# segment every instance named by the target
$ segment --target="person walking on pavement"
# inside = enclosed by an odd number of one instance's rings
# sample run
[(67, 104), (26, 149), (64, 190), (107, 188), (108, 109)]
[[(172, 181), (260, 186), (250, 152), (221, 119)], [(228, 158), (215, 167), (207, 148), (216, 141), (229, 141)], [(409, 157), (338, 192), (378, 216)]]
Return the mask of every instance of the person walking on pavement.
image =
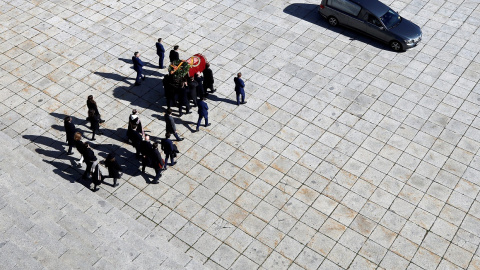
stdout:
[(136, 157), (139, 158), (141, 157), (141, 149), (142, 135), (138, 132), (136, 131), (138, 127), (134, 126), (133, 125), (132, 129), (127, 131), (127, 135), (128, 139), (132, 142), (132, 146), (136, 149)]
[(154, 169), (156, 173), (153, 183), (155, 184), (159, 182), (159, 179), (162, 175), (162, 170), (166, 170), (165, 162), (162, 158), (160, 153), (158, 149), (158, 143), (155, 142), (152, 147), (153, 147), (152, 166)]
[(198, 113), (199, 117), (197, 123), (196, 129), (197, 133), (199, 131), (199, 127), (203, 118), (205, 118), (205, 127), (207, 127), (211, 125), (212, 124), (208, 123), (208, 106), (206, 102), (205, 101), (206, 99), (204, 98), (198, 102)]
[(180, 59), (178, 51), (179, 47), (178, 45), (175, 45), (173, 49), (174, 50), (171, 50), (169, 55), (170, 63), (172, 63), (177, 60), (181, 60)]
[(144, 136), (144, 132), (142, 124), (138, 116), (137, 110), (135, 109), (133, 109), (131, 114), (130, 114), (128, 122), (127, 136), (128, 138), (128, 133), (135, 125), (136, 129), (135, 130), (140, 133), (141, 133), (142, 137)]
[[(244, 89), (245, 85), (243, 80), (241, 79), (242, 75), (243, 74), (239, 73), (238, 72), (237, 77), (234, 78), (235, 85), (235, 89), (237, 102), (237, 106), (241, 104), (243, 104), (247, 103), (245, 100), (245, 94)], [(241, 97), (241, 103), (240, 100), (240, 95)]]
[(94, 188), (91, 190), (94, 192), (100, 190), (96, 187), (98, 186), (102, 183), (104, 178), (99, 164), (99, 160), (94, 160), (91, 166), (92, 182), (94, 184)]
[[(108, 170), (108, 179), (109, 178), (113, 178), (113, 187), (119, 186), (118, 185), (117, 180), (121, 177), (121, 173), (122, 169), (121, 167), (116, 160), (115, 157), (114, 153), (109, 153), (105, 161), (105, 166)], [(107, 178), (107, 177), (103, 177), (106, 178)]]
[(92, 136), (91, 141), (95, 140), (95, 134), (102, 135), (104, 134), (99, 130), (100, 124), (99, 126), (100, 121), (99, 116), (95, 114), (94, 110), (90, 110), (88, 114), (89, 115), (86, 120), (90, 122), (90, 126), (92, 131)]
[(163, 64), (164, 58), (165, 50), (161, 42), (162, 42), (162, 39), (160, 37), (156, 43), (156, 46), (157, 54), (159, 57), (159, 68), (161, 69), (165, 68)]
[(207, 62), (205, 68), (203, 72), (204, 79), (203, 84), (204, 95), (205, 97), (208, 93), (207, 94), (207, 89), (210, 89), (212, 93), (216, 91), (216, 90), (214, 87), (214, 79), (212, 70), (210, 68), (210, 64), (208, 63)]
[(147, 166), (151, 166), (153, 151), (152, 145), (149, 139), (151, 138), (147, 135), (146, 135), (144, 140), (141, 143), (141, 147), (140, 145), (141, 151), (140, 149), (142, 156), (142, 172), (145, 173), (145, 169)]
[(80, 153), (81, 157), (77, 165), (79, 167), (81, 167), (84, 160), (84, 157), (86, 148), (85, 144), (81, 141), (82, 137), (81, 133), (80, 132), (76, 132), (74, 136), (75, 146), (78, 152)]
[(72, 155), (73, 154), (72, 149), (74, 145), (75, 147), (75, 142), (74, 138), (76, 130), (75, 126), (72, 122), (72, 117), (68, 116), (64, 118), (64, 126), (66, 133), (66, 140), (68, 144), (69, 147), (67, 153), (68, 155)]
[(89, 95), (87, 99), (87, 105), (88, 111), (93, 110), (94, 110), (95, 114), (96, 115), (97, 115), (99, 119), (99, 123), (104, 123), (105, 121), (101, 119), (101, 116), (99, 112), (97, 104), (93, 97), (93, 95)]
[(166, 133), (166, 138), (161, 141), (161, 148), (164, 152), (165, 156), (165, 169), (167, 168), (168, 160), (169, 158), (171, 162), (170, 165), (173, 166), (177, 163), (174, 160), (176, 154), (175, 151), (175, 147), (173, 143), (170, 139), (170, 134), (168, 133)]
[(83, 144), (85, 145), (84, 155), (83, 155), (85, 160), (86, 166), (86, 168), (84, 173), (82, 177), (83, 179), (87, 179), (91, 172), (91, 169), (94, 161), (98, 160), (97, 159), (93, 151), (90, 147), (87, 141)]
[(132, 58), (133, 66), (134, 64), (133, 68), (137, 73), (135, 81), (135, 86), (137, 86), (141, 85), (141, 83), (140, 79), (145, 80), (146, 78), (144, 74), (143, 73), (143, 68), (144, 64), (139, 57), (140, 57), (140, 53), (139, 52), (135, 52), (133, 57)]
[(180, 138), (178, 134), (177, 135), (176, 126), (174, 120), (171, 114), (172, 114), (172, 110), (168, 108), (164, 116), (165, 121), (166, 125), (166, 132), (170, 134), (173, 134), (177, 141), (183, 141), (184, 139), (185, 138)]

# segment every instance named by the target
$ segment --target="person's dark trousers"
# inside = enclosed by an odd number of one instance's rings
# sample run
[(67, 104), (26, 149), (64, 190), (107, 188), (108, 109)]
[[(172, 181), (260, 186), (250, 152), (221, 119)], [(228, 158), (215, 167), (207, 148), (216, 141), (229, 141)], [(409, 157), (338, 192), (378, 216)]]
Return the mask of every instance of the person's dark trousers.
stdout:
[(167, 104), (167, 108), (169, 108), (169, 109), (174, 106), (175, 106), (175, 100), (173, 96), (170, 96), (166, 98), (167, 100), (166, 99)]
[(87, 178), (91, 170), (91, 168), (93, 164), (93, 162), (89, 162), (91, 161), (85, 163), (87, 164), (87, 165), (84, 173), (82, 177), (85, 179), (86, 178)]
[[(245, 97), (245, 92), (243, 91), (238, 92), (236, 93), (237, 101), (237, 105), (241, 105), (239, 104), (241, 103), (244, 103)], [(240, 95), (241, 97), (241, 102), (240, 101)]]
[(205, 119), (205, 127), (209, 126), (208, 125), (208, 116), (202, 116), (200, 114), (197, 122), (196, 130), (198, 131), (199, 129), (200, 123), (201, 125), (201, 121), (204, 117)]
[(159, 180), (162, 175), (162, 169), (158, 168), (155, 169), (156, 174), (153, 182), (156, 183), (158, 183)]
[(177, 141), (180, 141), (181, 139), (178, 134), (179, 133), (175, 132), (173, 134)]
[(72, 151), (73, 145), (69, 145), (68, 152), (69, 154), (74, 153)]
[(146, 158), (142, 158), (142, 172), (145, 172), (145, 169), (148, 165), (148, 159)]
[(165, 168), (168, 163), (168, 160), (169, 158), (173, 167), (174, 161), (173, 153), (168, 153), (170, 154), (165, 154)]
[(215, 90), (213, 84), (206, 84), (208, 85), (204, 85), (204, 94), (207, 94), (207, 91), (209, 88), (212, 93), (216, 91)]
[(90, 140), (94, 140), (95, 138), (95, 134), (102, 135), (103, 133), (99, 131), (101, 130), (92, 130), (92, 139)]
[(135, 83), (136, 85), (140, 85), (141, 83), (142, 73), (141, 71), (137, 71), (137, 73)]
[(190, 112), (191, 107), (190, 106), (189, 102), (188, 102), (185, 104), (180, 104), (179, 110), (179, 114), (182, 115), (182, 113), (183, 105), (185, 105), (186, 109), (186, 114), (189, 114)]
[(160, 68), (164, 68), (163, 61), (164, 63), (164, 55), (163, 53), (158, 55), (159, 57), (159, 66)]

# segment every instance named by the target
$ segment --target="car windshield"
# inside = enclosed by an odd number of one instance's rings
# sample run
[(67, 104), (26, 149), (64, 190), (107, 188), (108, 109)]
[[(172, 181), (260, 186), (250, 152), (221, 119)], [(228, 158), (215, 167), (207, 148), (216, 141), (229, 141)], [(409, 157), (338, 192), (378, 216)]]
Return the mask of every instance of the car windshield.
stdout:
[(401, 18), (398, 13), (397, 13), (390, 9), (382, 16), (380, 18), (386, 27), (389, 29), (397, 25), (401, 20)]

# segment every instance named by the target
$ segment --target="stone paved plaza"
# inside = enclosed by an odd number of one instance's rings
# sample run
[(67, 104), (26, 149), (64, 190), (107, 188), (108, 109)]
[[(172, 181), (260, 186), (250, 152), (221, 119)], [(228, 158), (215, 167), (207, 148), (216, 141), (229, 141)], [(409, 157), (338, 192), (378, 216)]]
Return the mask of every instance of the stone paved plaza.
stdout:
[[(394, 53), (384, 45), (342, 28), (331, 28), (316, 12), (319, 1), (245, 0), (142, 1), (126, 0), (44, 0), (21, 1), (0, 0), (0, 129), (56, 168), (54, 172), (67, 181), (80, 181), (84, 168), (76, 168), (73, 163), (80, 155), (67, 156), (63, 123), (64, 115), (74, 115), (74, 122), (89, 139), (92, 134), (85, 124), (87, 95), (94, 95), (105, 122), (102, 127), (105, 134), (91, 144), (98, 156), (104, 157), (113, 149), (125, 172), (117, 188), (103, 184), (97, 194), (169, 241), (212, 269), (480, 269), (480, 120), (478, 116), (480, 109), (480, 13), (479, 0), (382, 0), (403, 16), (422, 27), (423, 39), (417, 47), (402, 53)], [(180, 57), (185, 59), (196, 53), (203, 53), (212, 65), (218, 91), (207, 99), (212, 125), (194, 134), (197, 112), (178, 118), (177, 126), (184, 140), (176, 143), (181, 153), (176, 166), (167, 169), (159, 184), (150, 184), (154, 170), (141, 175), (133, 147), (125, 142), (128, 115), (135, 107), (154, 142), (164, 137), (165, 102), (161, 80), (166, 71), (158, 69), (155, 41), (163, 37), (167, 53), (176, 44), (180, 45)], [(135, 75), (130, 61), (134, 51), (139, 51), (146, 66), (147, 80), (139, 87), (133, 87)], [(240, 71), (244, 74), (248, 104), (237, 107), (234, 102), (233, 77)]]

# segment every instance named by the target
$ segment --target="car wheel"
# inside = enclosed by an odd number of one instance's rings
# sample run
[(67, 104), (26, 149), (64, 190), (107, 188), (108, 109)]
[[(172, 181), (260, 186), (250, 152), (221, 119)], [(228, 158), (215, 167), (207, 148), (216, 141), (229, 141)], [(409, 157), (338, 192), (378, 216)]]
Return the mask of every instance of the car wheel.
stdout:
[(392, 50), (397, 52), (402, 51), (402, 46), (400, 42), (395, 40), (390, 42), (390, 46)]
[(329, 17), (328, 18), (328, 22), (330, 25), (334, 27), (338, 25), (338, 21), (336, 17), (331, 16)]

